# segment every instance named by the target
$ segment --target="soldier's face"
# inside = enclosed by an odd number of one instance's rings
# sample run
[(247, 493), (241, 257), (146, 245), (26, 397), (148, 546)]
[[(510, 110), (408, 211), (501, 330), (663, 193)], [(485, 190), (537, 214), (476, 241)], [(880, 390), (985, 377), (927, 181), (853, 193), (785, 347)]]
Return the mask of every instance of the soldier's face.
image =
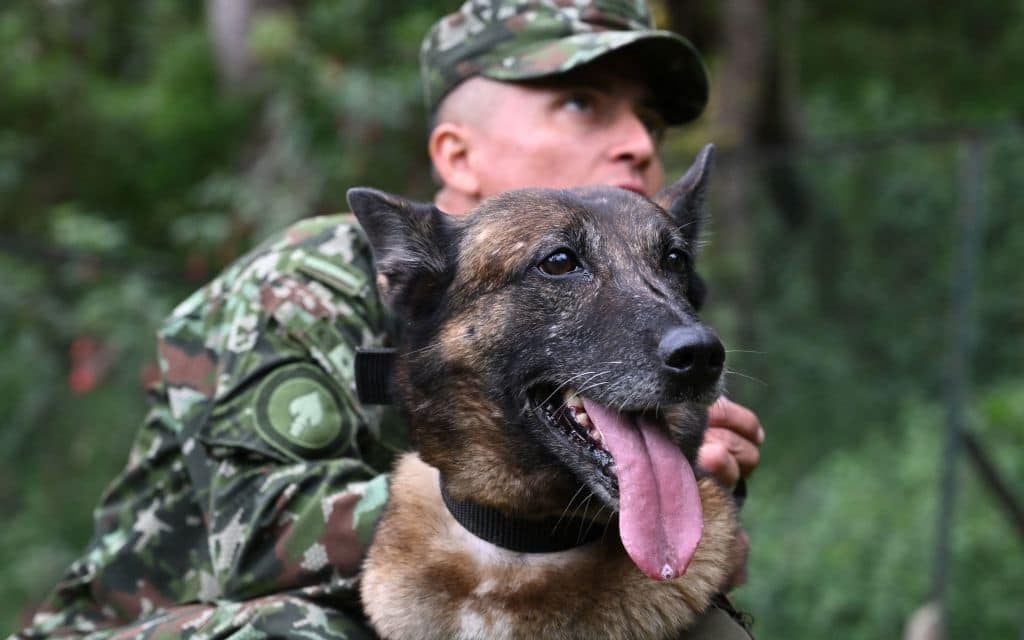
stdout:
[(485, 87), (498, 93), (489, 102), (494, 108), (483, 118), (474, 138), (473, 167), (479, 180), (481, 199), (506, 190), (535, 186), (560, 188), (594, 184), (612, 185), (651, 195), (663, 186), (664, 174), (657, 149), (664, 122), (651, 106), (645, 86), (620, 74), (584, 72), (541, 83), (517, 84), (489, 81)]

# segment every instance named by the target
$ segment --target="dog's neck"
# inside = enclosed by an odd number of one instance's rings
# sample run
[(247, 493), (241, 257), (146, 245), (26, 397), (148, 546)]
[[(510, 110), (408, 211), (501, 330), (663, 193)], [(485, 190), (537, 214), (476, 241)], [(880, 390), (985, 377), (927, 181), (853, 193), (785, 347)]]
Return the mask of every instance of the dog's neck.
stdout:
[(508, 515), (497, 509), (468, 500), (458, 500), (448, 492), (444, 478), (440, 477), (441, 495), (450, 514), (461, 526), (478, 538), (496, 546), (512, 551), (523, 553), (550, 553), (564, 551), (585, 545), (603, 536), (607, 525), (588, 519), (572, 517), (519, 518)]
[(415, 640), (458, 638), (572, 638), (579, 639), (639, 637), (664, 639), (681, 637), (682, 630), (692, 625), (737, 568), (734, 509), (728, 496), (712, 479), (699, 480), (706, 532), (684, 577), (673, 580), (652, 580), (642, 573), (627, 554), (614, 528), (601, 538), (583, 546), (552, 553), (518, 553), (481, 540), (456, 521), (441, 495), (439, 472), (412, 453), (401, 458), (392, 477), (390, 501), (379, 524), (362, 573), (361, 594), (368, 615), (381, 637)]

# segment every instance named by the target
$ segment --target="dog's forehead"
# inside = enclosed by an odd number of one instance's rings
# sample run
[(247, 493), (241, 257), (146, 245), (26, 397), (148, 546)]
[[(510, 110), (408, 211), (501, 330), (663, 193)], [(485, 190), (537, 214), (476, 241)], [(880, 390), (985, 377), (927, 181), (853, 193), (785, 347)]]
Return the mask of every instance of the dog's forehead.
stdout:
[(647, 228), (653, 230), (668, 224), (667, 214), (644, 196), (623, 189), (611, 187), (582, 187), (568, 190), (532, 189), (507, 192), (487, 201), (467, 220), (469, 241), (473, 244), (490, 243), (500, 238), (504, 241), (513, 240), (527, 244), (556, 234), (581, 230), (586, 227), (596, 230), (642, 232)]

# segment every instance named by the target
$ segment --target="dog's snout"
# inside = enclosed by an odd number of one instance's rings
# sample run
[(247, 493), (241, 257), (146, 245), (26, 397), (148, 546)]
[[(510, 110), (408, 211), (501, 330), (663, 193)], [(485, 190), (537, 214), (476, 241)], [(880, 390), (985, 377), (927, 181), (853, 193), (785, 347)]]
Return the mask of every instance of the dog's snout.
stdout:
[(715, 382), (722, 373), (725, 357), (725, 350), (715, 333), (702, 325), (673, 328), (664, 335), (659, 345), (659, 351), (664, 367), (675, 377), (690, 385), (709, 384)]

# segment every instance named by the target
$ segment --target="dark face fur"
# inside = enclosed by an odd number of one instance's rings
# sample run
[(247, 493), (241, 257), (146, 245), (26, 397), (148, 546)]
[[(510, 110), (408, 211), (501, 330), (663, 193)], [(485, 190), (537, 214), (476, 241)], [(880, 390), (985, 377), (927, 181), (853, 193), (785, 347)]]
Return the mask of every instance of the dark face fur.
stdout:
[(486, 201), (465, 218), (452, 218), (434, 208), (366, 189), (350, 190), (349, 201), (373, 245), (382, 296), (404, 324), (395, 388), (425, 461), (441, 469), (452, 493), (514, 512), (560, 512), (582, 482), (610, 508), (617, 509), (619, 496), (614, 462), (577, 395), (627, 415), (638, 415), (663, 425), (691, 462), (702, 439), (707, 407), (718, 395), (724, 352), (716, 337), (695, 316), (705, 291), (693, 268), (701, 207), (711, 150), (707, 148), (682, 180), (655, 197), (661, 206), (626, 190), (606, 187), (508, 192)]

